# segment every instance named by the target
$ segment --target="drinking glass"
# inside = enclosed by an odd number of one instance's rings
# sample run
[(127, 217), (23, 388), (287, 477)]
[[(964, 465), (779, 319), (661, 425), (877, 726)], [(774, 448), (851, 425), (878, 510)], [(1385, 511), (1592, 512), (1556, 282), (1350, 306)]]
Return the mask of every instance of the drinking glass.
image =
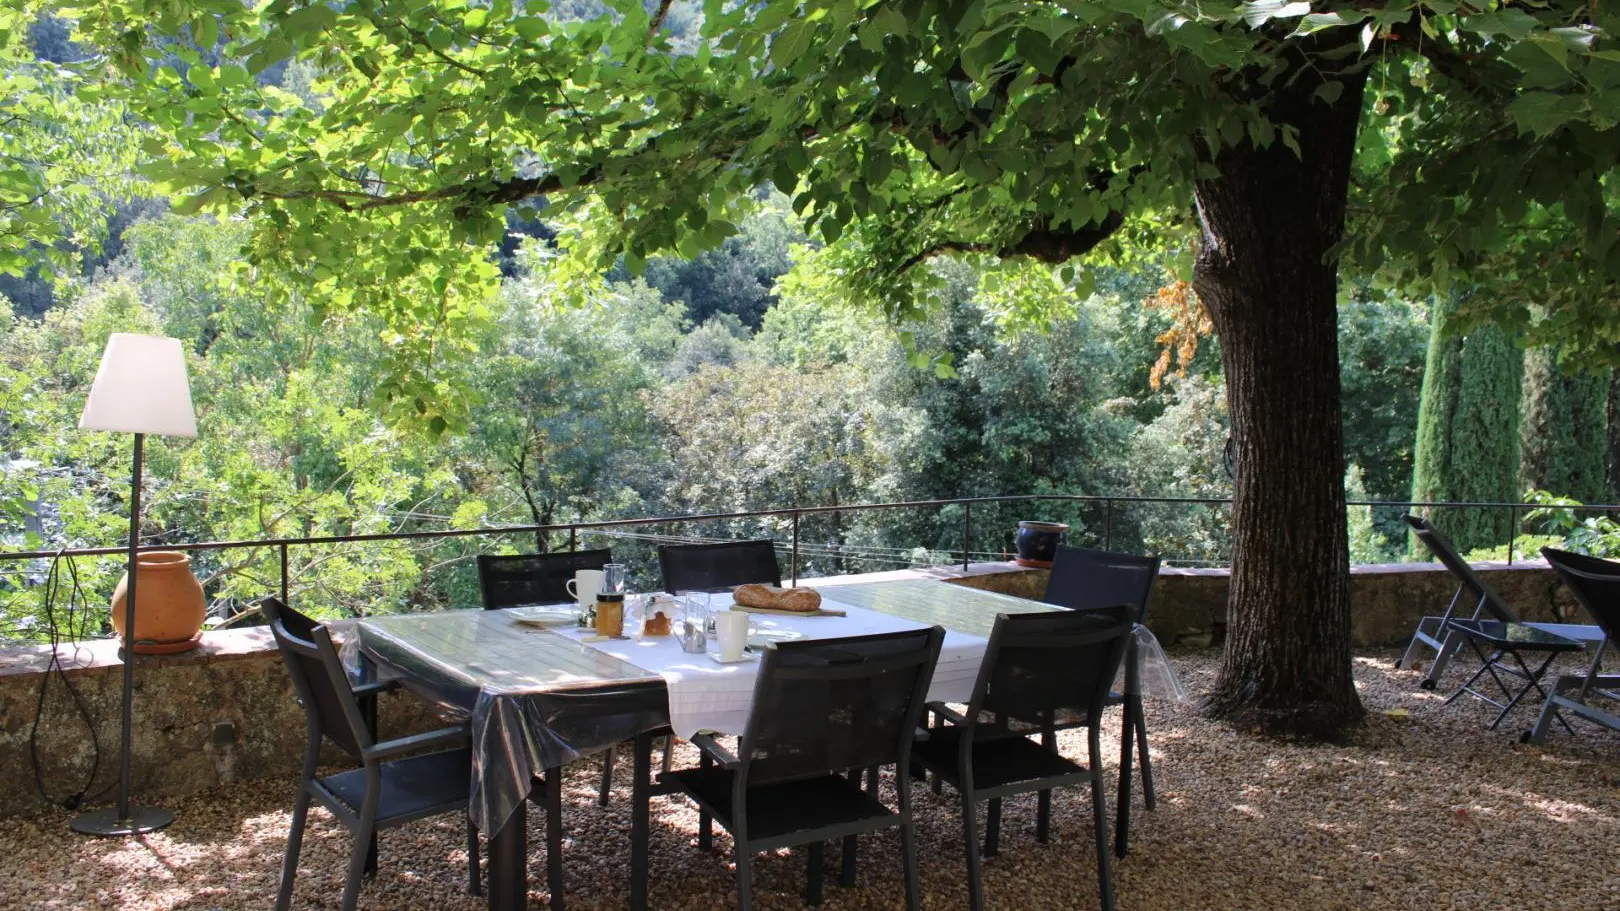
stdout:
[(693, 592), (684, 592), (677, 595), (680, 612), (678, 634), (683, 651), (690, 653), (701, 653), (706, 651), (709, 626), (712, 621), (710, 616), (707, 593)]
[(616, 594), (626, 594), (628, 578), (627, 565), (619, 563), (608, 563), (602, 567), (602, 586), (601, 591)]

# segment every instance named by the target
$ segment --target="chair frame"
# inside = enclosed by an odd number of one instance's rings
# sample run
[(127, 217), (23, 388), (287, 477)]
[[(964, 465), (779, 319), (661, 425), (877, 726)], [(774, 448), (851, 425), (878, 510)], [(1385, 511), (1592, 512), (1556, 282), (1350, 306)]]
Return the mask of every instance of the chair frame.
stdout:
[[(774, 542), (768, 539), (721, 541), (709, 543), (659, 546), (660, 569), (665, 591), (672, 594), (689, 591), (719, 591), (742, 584), (756, 583), (780, 586), (782, 579)], [(712, 584), (696, 586), (685, 579), (686, 571), (677, 564), (683, 555), (702, 553), (733, 553), (763, 562), (767, 551), (772, 572), (769, 577), (747, 573), (743, 573), (717, 586)]]
[[(1620, 629), (1611, 629), (1602, 610), (1595, 607), (1589, 594), (1581, 585), (1587, 581), (1620, 581), (1620, 563), (1545, 547), (1540, 552), (1559, 575), (1565, 585), (1608, 635), (1595, 651), (1585, 673), (1558, 676), (1551, 684), (1551, 693), (1546, 699), (1534, 726), (1521, 736), (1521, 742), (1537, 744), (1542, 743), (1554, 717), (1562, 721), (1561, 709), (1592, 723), (1620, 731), (1620, 717), (1588, 703), (1593, 694), (1612, 701), (1620, 701), (1620, 674), (1602, 674), (1602, 661), (1609, 646), (1620, 633)], [(1613, 616), (1620, 616), (1620, 604), (1616, 604)], [(1570, 690), (1576, 691), (1573, 697), (1563, 695)]]
[[(1120, 858), (1126, 857), (1129, 841), (1132, 746), (1133, 735), (1142, 781), (1144, 807), (1150, 811), (1156, 809), (1156, 794), (1143, 701), (1141, 692), (1109, 693), (1108, 705), (1124, 705), (1124, 729), (1121, 736), (1119, 807), (1116, 819), (1115, 854)], [(1135, 603), (1134, 624), (1144, 625), (1161, 564), (1160, 555), (1144, 556), (1070, 546), (1059, 546), (1055, 553), (1043, 602), (1075, 610), (1088, 610), (1116, 606), (1053, 594), (1053, 581), (1067, 570), (1077, 574), (1108, 572), (1111, 564), (1124, 563), (1144, 571), (1147, 581)], [(1136, 682), (1140, 674), (1135, 649), (1128, 647), (1125, 659), (1127, 682)], [(1039, 796), (1041, 803), (1048, 808), (1040, 817), (1044, 820), (1049, 813), (1050, 791), (1042, 791)]]
[[(479, 554), (477, 561), (481, 597), (485, 610), (500, 609), (530, 603), (545, 603), (551, 599), (543, 596), (540, 601), (502, 602), (491, 589), (490, 576), (492, 572), (510, 572), (501, 568), (503, 562), (517, 562), (521, 560), (537, 560), (550, 563), (565, 564), (573, 570), (598, 569), (612, 561), (611, 549), (564, 551), (549, 553), (503, 554)], [(565, 590), (559, 601), (570, 600)]]
[[(1522, 622), (1516, 611), (1458, 554), (1451, 542), (1426, 519), (1416, 515), (1408, 514), (1401, 517), (1433, 555), (1458, 581), (1459, 585), (1443, 614), (1421, 617), (1403, 657), (1394, 665), (1398, 669), (1411, 667), (1426, 647), (1436, 653), (1420, 684), (1423, 689), (1434, 690), (1451, 660), (1464, 645), (1466, 637), (1449, 624), (1454, 619), (1478, 620), (1491, 619), (1507, 622)], [(1526, 626), (1581, 641), (1589, 645), (1600, 644), (1604, 637), (1601, 629), (1592, 625), (1532, 622)], [(1476, 599), (1472, 613), (1464, 617), (1459, 609), (1465, 592)]]
[[(980, 911), (984, 908), (981, 855), (977, 835), (976, 804), (981, 800), (990, 801), (986, 820), (985, 855), (996, 854), (1001, 799), (1012, 795), (1089, 783), (1091, 790), (1101, 906), (1104, 911), (1114, 911), (1115, 899), (1110, 868), (1106, 796), (1103, 791), (1103, 769), (1099, 721), (1130, 638), (1132, 605), (1114, 607), (1120, 621), (1105, 628), (1065, 635), (1023, 634), (1017, 627), (1052, 618), (1051, 612), (998, 615), (966, 712), (957, 713), (942, 703), (929, 703), (930, 710), (962, 731), (954, 767), (918, 758), (919, 764), (957, 789), (961, 798), (971, 909)], [(1088, 765), (1063, 760), (1076, 770), (1065, 774), (1014, 781), (983, 789), (974, 787), (974, 743), (1029, 736), (1008, 729), (1003, 718), (990, 723), (981, 719), (1001, 649), (1013, 644), (1020, 648), (1070, 648), (1113, 640), (1098, 690), (1087, 697)], [(1049, 721), (1040, 728), (1040, 748), (1056, 755), (1056, 726)], [(1037, 841), (1049, 841), (1049, 801), (1038, 805)], [(980, 741), (979, 729), (988, 727), (994, 734)]]
[[(908, 911), (917, 911), (920, 893), (910, 783), (906, 775), (896, 775), (899, 812), (840, 824), (796, 830), (771, 838), (752, 838), (747, 831), (750, 774), (759, 721), (751, 716), (739, 741), (737, 753), (731, 752), (711, 734), (699, 734), (691, 740), (700, 750), (700, 769), (707, 770), (716, 763), (733, 772), (730, 818), (720, 820), (733, 836), (740, 911), (750, 909), (753, 853), (781, 848), (808, 846), (807, 903), (814, 905), (821, 901), (824, 843), (834, 839), (843, 841), (843, 863), (840, 880), (843, 886), (855, 886), (856, 836), (893, 827), (900, 827)], [(944, 634), (942, 627), (931, 628), (922, 658), (913, 653), (881, 659), (884, 666), (916, 665), (912, 703), (903, 722), (895, 760), (896, 769), (907, 768)], [(770, 643), (765, 650), (755, 688), (755, 702), (780, 680), (836, 678), (837, 665), (826, 668), (778, 667), (781, 654), (807, 648), (824, 649), (842, 642), (915, 636), (913, 631), (836, 639), (822, 639)], [(722, 809), (711, 805), (694, 792), (681, 787), (678, 771), (664, 785), (684, 792), (699, 806), (699, 848), (712, 850), (712, 825)], [(849, 779), (857, 788), (863, 775), (867, 777), (866, 792), (876, 794), (878, 767), (847, 770)], [(874, 662), (864, 661), (857, 666), (870, 674)], [(832, 768), (829, 775), (846, 771)]]
[[(362, 878), (376, 869), (375, 833), (423, 818), (459, 810), (466, 813), (467, 797), (419, 808), (414, 812), (384, 815), (381, 800), (384, 774), (396, 761), (435, 748), (464, 748), (469, 740), (466, 726), (448, 727), (378, 743), (358, 701), (395, 687), (393, 682), (351, 685), (326, 626), (315, 625), (308, 640), (295, 636), (287, 627), (280, 603), (268, 598), (261, 604), (306, 714), (308, 739), (298, 794), (295, 801), (276, 904), (277, 911), (289, 908), (310, 801), (318, 801), (352, 832), (353, 842), (341, 905), (343, 911), (354, 911)], [(358, 748), (364, 776), (364, 792), (360, 809), (351, 808), (327, 783), (333, 776), (322, 778), (318, 773), (321, 745), (328, 735), (318, 710), (317, 687), (325, 684), (337, 695), (346, 734)], [(469, 890), (477, 895), (479, 855), (476, 830), (469, 825)], [(316, 660), (326, 679), (319, 682), (309, 679), (298, 657)], [(341, 739), (332, 738), (347, 753), (353, 753)]]

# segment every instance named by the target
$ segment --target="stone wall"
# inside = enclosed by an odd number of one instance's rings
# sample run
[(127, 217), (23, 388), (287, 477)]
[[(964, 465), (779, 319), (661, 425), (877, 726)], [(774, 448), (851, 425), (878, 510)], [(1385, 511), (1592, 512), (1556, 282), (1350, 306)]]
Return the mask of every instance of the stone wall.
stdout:
[[(135, 664), (132, 784), (137, 797), (187, 793), (238, 781), (292, 773), (301, 767), (307, 733), (304, 713), (295, 700), (291, 680), (266, 628), (205, 633), (203, 647), (177, 656), (141, 657)], [(95, 724), (94, 737), (70, 700), (61, 675), (44, 673), (51, 654), (44, 646), (0, 651), (0, 768), (10, 773), (0, 780), (0, 817), (39, 811), (47, 806), (37, 792), (32, 755), (38, 754), (45, 788), (56, 800), (84, 785), (87, 774), (96, 773), (87, 793), (112, 795), (118, 772), (122, 670), (116, 642), (102, 640), (62, 649), (61, 664)], [(420, 700), (405, 694), (388, 693), (379, 700), (379, 735), (390, 738), (442, 725)], [(30, 744), (42, 680), (47, 688), (37, 733), (37, 751)]]
[[(201, 648), (178, 656), (142, 658), (136, 665), (134, 793), (150, 797), (197, 791), (231, 782), (292, 773), (300, 767), (306, 725), (280, 657), (263, 628), (208, 633)], [(1438, 565), (1357, 566), (1352, 574), (1353, 636), (1358, 647), (1403, 645), (1420, 615), (1442, 612), (1456, 585)], [(0, 651), (0, 768), (10, 773), (0, 780), (0, 817), (35, 812), (46, 806), (36, 792), (30, 746), (36, 703), (50, 654), (43, 646)], [(1228, 575), (1224, 570), (1167, 568), (1162, 571), (1148, 618), (1156, 635), (1167, 645), (1207, 645), (1223, 636)], [(99, 641), (62, 649), (59, 659), (95, 721), (101, 756), (91, 793), (116, 781), (122, 670), (115, 642)], [(78, 786), (92, 766), (96, 752), (90, 736), (65, 693), (60, 677), (50, 676), (37, 744), (46, 788), (55, 796)], [(1570, 619), (1579, 615), (1544, 563), (1480, 564), (1481, 575), (1528, 619)], [(892, 578), (930, 578), (1032, 598), (1044, 591), (1046, 572), (999, 563), (930, 568), (814, 581), (817, 586)], [(409, 694), (388, 694), (381, 703), (381, 734), (386, 737), (426, 730), (443, 722)]]

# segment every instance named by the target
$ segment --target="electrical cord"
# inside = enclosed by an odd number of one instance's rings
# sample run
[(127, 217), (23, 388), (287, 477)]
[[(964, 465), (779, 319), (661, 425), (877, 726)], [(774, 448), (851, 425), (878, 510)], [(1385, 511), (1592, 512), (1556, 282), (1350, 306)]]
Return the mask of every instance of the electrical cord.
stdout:
[[(97, 792), (89, 793), (101, 765), (101, 747), (94, 718), (78, 688), (61, 663), (60, 647), (64, 637), (73, 644), (76, 661), (82, 650), (80, 643), (86, 636), (90, 610), (80, 583), (75, 563), (59, 549), (52, 561), (45, 583), (45, 619), (50, 647), (50, 655), (39, 685), (35, 714), (29, 736), (29, 749), (37, 792), (43, 800), (71, 812), (111, 791), (113, 785), (109, 783)], [(89, 734), (92, 751), (91, 767), (81, 787), (59, 798), (51, 796), (47, 788), (38, 749), (38, 733), (44, 714), (50, 680), (55, 673)], [(64, 625), (59, 625), (56, 611), (58, 596), (63, 585), (60, 565), (67, 563), (69, 581)], [(76, 613), (79, 626), (74, 626)]]

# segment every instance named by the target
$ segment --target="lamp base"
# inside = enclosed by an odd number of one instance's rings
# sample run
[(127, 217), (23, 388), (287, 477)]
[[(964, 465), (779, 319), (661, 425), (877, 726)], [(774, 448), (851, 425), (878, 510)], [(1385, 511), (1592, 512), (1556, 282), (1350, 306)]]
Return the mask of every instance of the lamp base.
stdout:
[(82, 834), (106, 837), (118, 837), (140, 834), (162, 829), (173, 823), (174, 815), (171, 811), (156, 807), (134, 806), (129, 808), (128, 818), (120, 818), (116, 808), (108, 808), (82, 813), (71, 820), (70, 825), (73, 830)]

